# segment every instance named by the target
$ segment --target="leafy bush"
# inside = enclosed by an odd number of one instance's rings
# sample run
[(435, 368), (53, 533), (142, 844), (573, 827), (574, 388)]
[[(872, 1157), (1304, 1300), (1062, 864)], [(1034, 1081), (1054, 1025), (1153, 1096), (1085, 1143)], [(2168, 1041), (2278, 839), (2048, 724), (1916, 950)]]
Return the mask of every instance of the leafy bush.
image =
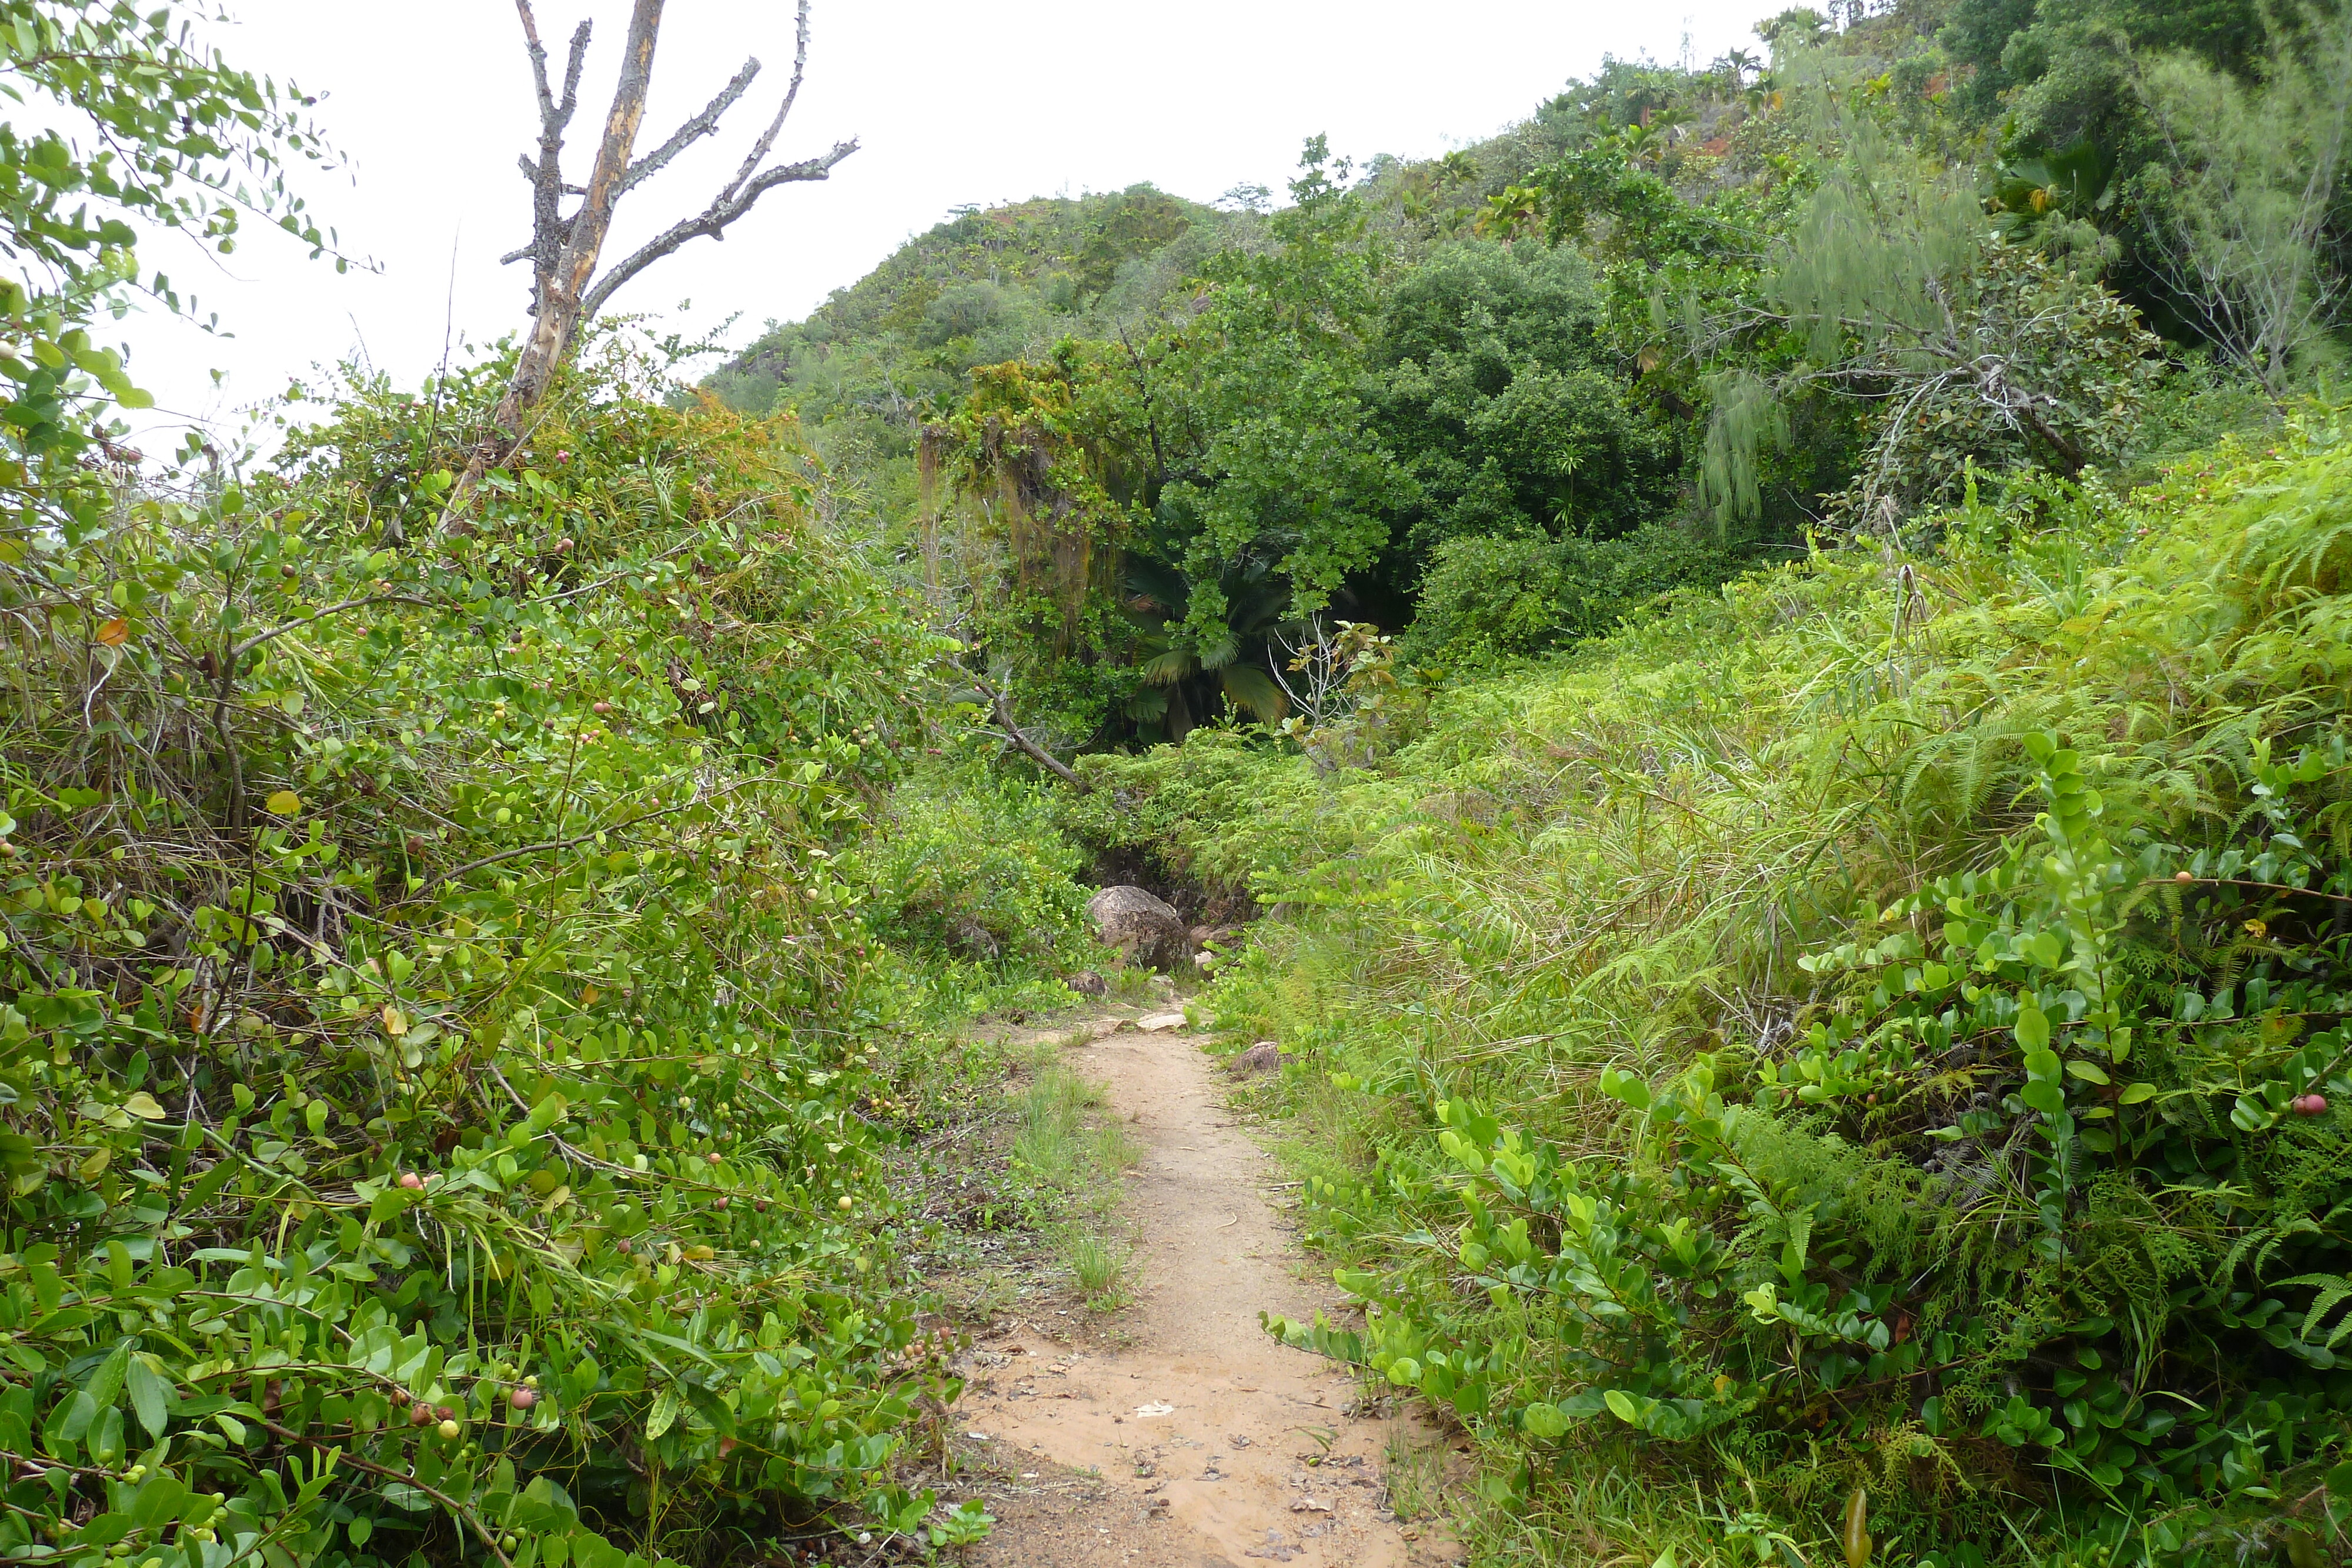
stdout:
[(0, 537), (0, 590), (15, 693), (0, 738), (6, 950), (0, 961), (0, 1153), (8, 1178), (0, 1312), (12, 1377), (0, 1400), (0, 1452), (10, 1467), (0, 1552), (70, 1563), (497, 1561), (502, 1566), (722, 1555), (788, 1519), (868, 1517), (919, 1531), (933, 1500), (890, 1484), (903, 1430), (954, 1392), (893, 1278), (876, 1151), (906, 1103), (873, 1069), (866, 1035), (903, 1009), (842, 861), (870, 831), (870, 800), (922, 741), (934, 637), (804, 516), (782, 432), (709, 409), (667, 409), (589, 370), (561, 392), (514, 469), (490, 473), (469, 520), (437, 528), (439, 503), (499, 380), (496, 364), (407, 399), (366, 384), (322, 427), (295, 432), (279, 471), (195, 479), (182, 493), (118, 485), (104, 510), (49, 509)]
[(1563, 565), (1558, 542), (1538, 533), (1509, 536), (1476, 536), (1447, 539), (1435, 549), (1404, 643), (1408, 655), (1461, 665), (1476, 664), (1482, 655), (1525, 656), (1546, 651), (1559, 641)]
[(894, 792), (888, 821), (852, 862), (850, 873), (866, 889), (866, 917), (878, 937), (915, 950), (956, 954), (976, 963), (1021, 958), (1052, 962), (1085, 925), (1084, 906), (1090, 891), (1079, 883), (1085, 856), (1059, 835), (1046, 806), (1031, 788), (975, 774), (919, 776)]
[(1421, 591), (1414, 622), (1400, 643), (1404, 656), (1457, 667), (1480, 665), (1497, 656), (1528, 656), (1609, 632), (1622, 616), (1645, 601), (1676, 587), (1716, 585), (1738, 569), (1732, 552), (1673, 525), (1652, 523), (1621, 538), (1595, 539), (1572, 535), (1555, 540), (1536, 535), (1457, 538), (1439, 546)]
[(1591, 267), (1572, 248), (1478, 242), (1446, 246), (1400, 277), (1387, 298), (1369, 358), (1380, 379), (1376, 403), (1381, 434), (1413, 477), (1419, 495), (1401, 511), (1404, 546), (1418, 558), (1455, 538), (1548, 529), (1613, 538), (1673, 501), (1681, 455), (1664, 423), (1634, 406), (1618, 372)]
[(2116, 463), (2133, 443), (2148, 392), (2165, 371), (2158, 338), (2141, 324), (2138, 313), (2091, 277), (2066, 271), (2024, 246), (1988, 243), (1955, 284), (1967, 313), (1943, 306), (1944, 320), (1924, 340), (1877, 344), (1842, 372), (1851, 381), (1883, 390), (1893, 406), (1876, 420), (1874, 447), (1850, 486), (1826, 500), (1829, 516), (1850, 526), (1876, 527), (1885, 515), (1959, 500), (1979, 469), (2000, 473), (2040, 467), (2071, 476)]
[(1283, 750), (1268, 741), (1231, 728), (1206, 727), (1193, 731), (1181, 747), (1160, 747), (1138, 755), (1097, 754), (1081, 758), (1079, 768), (1093, 792), (1062, 800), (1056, 816), (1069, 833), (1102, 852), (1139, 856), (1164, 880), (1197, 883), (1216, 894), (1248, 894), (1256, 873), (1286, 863), (1307, 845), (1335, 850), (1340, 841), (1315, 827), (1328, 795), (1306, 768), (1286, 768)]

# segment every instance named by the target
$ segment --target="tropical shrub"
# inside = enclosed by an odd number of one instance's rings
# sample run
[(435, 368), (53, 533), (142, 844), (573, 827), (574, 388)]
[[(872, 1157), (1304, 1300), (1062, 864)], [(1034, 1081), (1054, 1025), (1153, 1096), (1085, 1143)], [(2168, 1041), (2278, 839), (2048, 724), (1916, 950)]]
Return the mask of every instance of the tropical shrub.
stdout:
[(1551, 648), (1559, 639), (1563, 570), (1558, 542), (1538, 533), (1511, 536), (1475, 536), (1448, 539), (1436, 549), (1405, 641), (1409, 653), (1460, 665), (1475, 664), (1480, 655), (1526, 656)]
[(908, 1104), (873, 1068), (874, 1026), (905, 1011), (843, 861), (871, 823), (873, 798), (923, 741), (937, 639), (806, 515), (784, 432), (709, 408), (665, 408), (587, 369), (564, 388), (514, 468), (490, 473), (467, 521), (438, 508), (500, 377), (496, 365), (407, 399), (367, 384), (324, 426), (295, 432), (279, 469), (163, 488), (115, 479), (109, 507), (13, 526), (0, 544), (13, 695), (0, 742), (6, 945), (0, 965), (0, 1152), (8, 1178), (0, 1309), (11, 1373), (0, 1403), (5, 1551), (74, 1563), (496, 1561), (504, 1565), (719, 1556), (791, 1521), (866, 1521), (919, 1533), (933, 1500), (891, 1483), (905, 1431), (954, 1393), (894, 1275), (876, 1152)]
[(1417, 492), (1401, 510), (1403, 546), (1417, 559), (1454, 538), (1531, 532), (1614, 537), (1674, 504), (1680, 455), (1667, 425), (1630, 401), (1606, 331), (1603, 308), (1589, 266), (1573, 248), (1476, 243), (1446, 246), (1402, 276), (1382, 301), (1379, 328), (1368, 357), (1381, 379), (1377, 404), (1380, 432), (1414, 480)]
[(852, 860), (849, 873), (863, 884), (865, 917), (877, 938), (906, 951), (954, 954), (973, 962), (1027, 959), (1048, 964), (1063, 955), (1070, 935), (1085, 929), (1084, 906), (1090, 892), (1076, 880), (1086, 868), (1084, 855), (1058, 833), (1047, 805), (1030, 786), (989, 777), (976, 768), (968, 773), (919, 775), (892, 793), (887, 819)]
[(1405, 655), (1454, 667), (1475, 666), (1499, 656), (1527, 656), (1606, 632), (1643, 601), (1677, 587), (1712, 587), (1739, 569), (1733, 552), (1681, 527), (1653, 524), (1622, 538), (1596, 539), (1571, 535), (1555, 540), (1534, 535), (1454, 539), (1439, 547), (1417, 603), (1414, 622), (1400, 641)]

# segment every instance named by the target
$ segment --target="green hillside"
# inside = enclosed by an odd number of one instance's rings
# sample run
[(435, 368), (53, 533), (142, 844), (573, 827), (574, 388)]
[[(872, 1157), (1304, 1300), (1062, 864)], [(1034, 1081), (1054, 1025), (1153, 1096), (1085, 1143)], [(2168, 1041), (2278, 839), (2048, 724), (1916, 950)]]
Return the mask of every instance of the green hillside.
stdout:
[[(1288, 664), (1350, 622), (1401, 635), (1413, 664), (1463, 669), (1574, 644), (1651, 594), (1790, 556), (1818, 532), (1888, 526), (2026, 474), (2132, 473), (2232, 426), (2320, 371), (2335, 343), (2319, 315), (2281, 303), (2258, 323), (2263, 191), (2293, 188), (2290, 169), (2225, 165), (2189, 150), (2187, 123), (2218, 92), (2246, 124), (2294, 113), (2313, 76), (2250, 100), (2231, 69), (2309, 39), (2226, 6), (2188, 29), (2123, 5), (2105, 36), (1989, 0), (1903, 0), (1829, 21), (1800, 9), (1765, 25), (1774, 64), (1736, 52), (1700, 69), (1613, 61), (1491, 139), (1433, 160), (1380, 154), (1360, 167), (1315, 139), (1284, 204), (1239, 191), (1213, 213), (1144, 187), (966, 213), (919, 237), (803, 322), (774, 328), (707, 384), (736, 408), (793, 411), (826, 475), (830, 505), (885, 545), (929, 600), (951, 612), (1038, 736), (1063, 751), (1154, 744), (1208, 721), (1296, 717)], [(2177, 49), (2162, 82), (2118, 65), (2117, 39)], [(2332, 221), (2323, 201), (2294, 240), (2332, 277)]]
[[(872, 273), (834, 295), (804, 321), (772, 328), (711, 379), (709, 384), (736, 409), (759, 415), (787, 405), (815, 424), (857, 410), (900, 418), (935, 414), (970, 390), (971, 367), (1041, 355), (1059, 337), (1155, 299), (1210, 250), (1245, 242), (1254, 223), (1160, 193), (1144, 183), (1119, 193), (1038, 200), (960, 214), (904, 245)], [(1138, 276), (1188, 235), (1158, 273)]]
[(1480, 1478), (1464, 1500), (1476, 1562), (2063, 1563), (2339, 1561), (2352, 1486), (2352, 1375), (2342, 1360), (2352, 1266), (2351, 1018), (2352, 760), (2344, 676), (2352, 465), (2340, 414), (2312, 412), (2273, 438), (2193, 460), (2132, 498), (2082, 496), (2043, 512), (1962, 510), (1938, 549), (1834, 552), (1665, 603), (1572, 659), (1400, 699), (1379, 664), (1360, 665), (1355, 700), (1290, 752), (1218, 730), (1132, 758), (1087, 758), (1073, 826), (1179, 879), (1248, 892), (1274, 912), (1211, 992), (1229, 1049), (1281, 1041), (1282, 1081), (1249, 1097), (1289, 1137), (1307, 1228), (1365, 1315), (1268, 1328), (1356, 1363), (1468, 1434)]
[(771, 328), (705, 383), (730, 407), (757, 416), (791, 409), (807, 424), (818, 450), (834, 463), (837, 484), (878, 523), (902, 524), (918, 507), (914, 452), (919, 429), (970, 393), (972, 367), (1043, 357), (1066, 335), (1116, 330), (1118, 323), (1139, 317), (1213, 250), (1248, 243), (1260, 225), (1250, 214), (1223, 213), (1161, 193), (1144, 183), (1119, 193), (1037, 200), (959, 214), (903, 246), (871, 274), (835, 294), (804, 321)]

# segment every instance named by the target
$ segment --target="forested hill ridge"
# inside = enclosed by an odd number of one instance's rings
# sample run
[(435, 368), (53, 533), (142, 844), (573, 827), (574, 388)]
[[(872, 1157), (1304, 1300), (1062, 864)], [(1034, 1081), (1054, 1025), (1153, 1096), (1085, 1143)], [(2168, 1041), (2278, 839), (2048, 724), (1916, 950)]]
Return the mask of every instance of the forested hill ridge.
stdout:
[(1238, 242), (1255, 224), (1160, 192), (1146, 184), (1118, 193), (1044, 198), (984, 209), (965, 209), (900, 247), (871, 274), (843, 289), (803, 322), (770, 327), (757, 342), (709, 378), (709, 386), (739, 411), (761, 415), (782, 403), (814, 424), (827, 424), (856, 410), (899, 422), (931, 415), (969, 392), (971, 367), (1040, 355), (1058, 338), (1100, 315), (1105, 298), (1135, 264), (1157, 259), (1200, 225), (1208, 232), (1166, 263), (1172, 271), (1118, 291), (1131, 311), (1154, 301), (1205, 254)]
[(2335, 204), (2296, 181), (2303, 152), (2326, 162), (2326, 37), (2316, 17), (2225, 0), (2200, 7), (1986, 0), (1864, 0), (1761, 22), (1759, 55), (1736, 50), (1703, 67), (1612, 60), (1489, 140), (1426, 160), (1380, 154), (1359, 167), (1318, 138), (1285, 199), (1240, 187), (1206, 207), (1150, 188), (960, 211), (801, 322), (773, 328), (707, 384), (738, 410), (797, 413), (837, 515), (856, 517), (962, 625), (976, 661), (1019, 685), (1022, 719), (1061, 751), (1172, 739), (1221, 715), (1281, 724), (1297, 710), (1288, 665), (1343, 622), (1378, 626), (1419, 665), (1461, 669), (1575, 643), (1664, 589), (1703, 586), (1860, 527), (1885, 533), (1973, 485), (1987, 497), (2042, 477), (2139, 473), (2308, 382), (2334, 356)]

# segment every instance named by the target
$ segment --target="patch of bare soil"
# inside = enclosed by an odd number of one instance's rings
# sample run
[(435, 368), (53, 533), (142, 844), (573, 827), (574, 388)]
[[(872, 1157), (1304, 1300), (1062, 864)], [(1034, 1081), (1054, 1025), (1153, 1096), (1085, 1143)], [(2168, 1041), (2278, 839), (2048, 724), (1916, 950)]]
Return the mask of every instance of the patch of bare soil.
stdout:
[[(963, 1355), (966, 1392), (957, 1409), (964, 1457), (992, 1478), (983, 1490), (1000, 1523), (969, 1561), (1013, 1568), (1246, 1568), (1256, 1560), (1318, 1568), (1419, 1568), (1459, 1560), (1459, 1549), (1433, 1526), (1399, 1522), (1387, 1490), (1382, 1457), (1400, 1421), (1358, 1401), (1354, 1375), (1322, 1357), (1281, 1346), (1260, 1328), (1260, 1311), (1302, 1319), (1338, 1305), (1268, 1202), (1276, 1168), (1226, 1110), (1227, 1083), (1193, 1034), (1127, 1030), (1100, 1035), (1066, 1054), (1073, 1070), (1108, 1087), (1108, 1104), (1144, 1153), (1129, 1176), (1126, 1211), (1137, 1238), (1129, 1301), (1094, 1333), (1072, 1333), (1074, 1314), (1028, 1310), (1033, 1322), (998, 1321)], [(1439, 1441), (1433, 1432), (1407, 1434), (1415, 1448)]]

